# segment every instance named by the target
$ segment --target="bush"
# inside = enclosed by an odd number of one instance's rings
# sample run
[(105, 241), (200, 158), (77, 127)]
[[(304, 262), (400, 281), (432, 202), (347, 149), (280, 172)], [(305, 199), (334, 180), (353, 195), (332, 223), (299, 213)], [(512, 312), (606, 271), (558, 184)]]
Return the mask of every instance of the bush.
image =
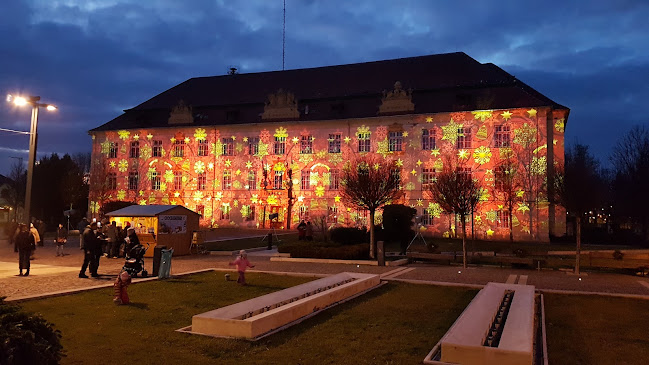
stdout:
[(40, 316), (26, 313), (21, 311), (20, 307), (6, 303), (4, 297), (0, 297), (0, 364), (58, 364), (62, 356), (62, 347), (60, 343), (61, 336), (60, 331), (54, 329), (53, 325), (49, 323)]
[(622, 260), (624, 256), (624, 252), (623, 254), (620, 250), (615, 250), (612, 255), (614, 260)]
[(330, 234), (331, 240), (337, 243), (344, 245), (351, 245), (356, 244), (363, 243), (368, 241), (367, 230), (354, 227), (337, 227), (330, 230)]
[(284, 253), (290, 253), (291, 257), (308, 258), (331, 259), (352, 260), (369, 259), (369, 244), (366, 243), (353, 245), (335, 246), (314, 245), (312, 244), (299, 243), (297, 244), (289, 244), (283, 245), (278, 248), (278, 251)]

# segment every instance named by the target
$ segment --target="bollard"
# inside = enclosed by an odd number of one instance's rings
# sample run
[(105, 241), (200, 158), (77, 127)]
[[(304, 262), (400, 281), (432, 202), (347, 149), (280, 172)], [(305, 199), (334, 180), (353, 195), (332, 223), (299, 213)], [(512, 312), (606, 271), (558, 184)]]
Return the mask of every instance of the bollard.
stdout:
[(384, 245), (384, 241), (377, 241), (377, 254), (378, 266), (385, 266), (385, 258)]

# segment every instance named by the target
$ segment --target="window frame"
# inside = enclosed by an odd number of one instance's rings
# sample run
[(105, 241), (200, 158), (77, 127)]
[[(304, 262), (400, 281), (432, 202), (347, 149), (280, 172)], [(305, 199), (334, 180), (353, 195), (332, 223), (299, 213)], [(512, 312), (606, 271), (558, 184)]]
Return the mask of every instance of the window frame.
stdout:
[(275, 138), (274, 147), (273, 152), (274, 150), (274, 155), (284, 155), (286, 151), (286, 137), (277, 137), (277, 136), (273, 138)]
[(328, 143), (328, 153), (341, 153), (341, 149), (342, 135), (341, 133), (331, 133), (329, 134)]
[(422, 131), (422, 150), (434, 150), (437, 148), (436, 143), (436, 132), (434, 129), (430, 129), (424, 128)]
[(161, 140), (154, 140), (153, 142), (152, 153), (152, 157), (163, 157), (163, 141)]
[(130, 147), (129, 158), (139, 158), (140, 156), (140, 152), (139, 141), (133, 141), (130, 143)]
[(139, 187), (139, 172), (136, 170), (131, 170), (130, 172), (129, 170), (128, 181), (128, 190), (133, 191), (137, 191)]
[(358, 140), (358, 152), (361, 153), (370, 153), (371, 151), (371, 133), (359, 133), (357, 134)]
[(389, 145), (389, 151), (392, 152), (402, 152), (403, 150), (403, 131), (393, 131), (388, 133)]
[(313, 137), (310, 135), (302, 135), (300, 139), (300, 154), (313, 154)]

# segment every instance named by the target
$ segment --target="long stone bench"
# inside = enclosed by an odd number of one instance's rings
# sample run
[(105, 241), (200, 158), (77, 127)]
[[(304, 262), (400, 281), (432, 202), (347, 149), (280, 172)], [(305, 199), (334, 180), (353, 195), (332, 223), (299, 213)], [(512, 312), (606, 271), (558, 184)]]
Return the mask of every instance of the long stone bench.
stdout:
[[(535, 312), (534, 286), (496, 283), (489, 283), (480, 291), (425, 360), (426, 364), (473, 364), (532, 365), (534, 360), (534, 338), (535, 334), (534, 321)], [(498, 320), (499, 314), (502, 319)]]
[(228, 337), (254, 339), (337, 303), (376, 287), (381, 283), (379, 275), (345, 272), (299, 285), (245, 301), (207, 312), (193, 316), (191, 326), (179, 331), (219, 337)]

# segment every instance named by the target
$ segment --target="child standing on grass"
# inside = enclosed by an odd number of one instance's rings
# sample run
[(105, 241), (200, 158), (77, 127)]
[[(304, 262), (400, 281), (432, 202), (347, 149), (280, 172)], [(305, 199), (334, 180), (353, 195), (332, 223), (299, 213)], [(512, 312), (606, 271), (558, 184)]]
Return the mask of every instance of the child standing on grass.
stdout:
[(254, 265), (251, 265), (247, 258), (247, 254), (245, 250), (240, 250), (239, 255), (235, 261), (229, 263), (230, 266), (234, 265), (237, 269), (239, 275), (237, 283), (241, 285), (246, 285), (245, 276), (245, 272), (248, 267), (254, 267)]

